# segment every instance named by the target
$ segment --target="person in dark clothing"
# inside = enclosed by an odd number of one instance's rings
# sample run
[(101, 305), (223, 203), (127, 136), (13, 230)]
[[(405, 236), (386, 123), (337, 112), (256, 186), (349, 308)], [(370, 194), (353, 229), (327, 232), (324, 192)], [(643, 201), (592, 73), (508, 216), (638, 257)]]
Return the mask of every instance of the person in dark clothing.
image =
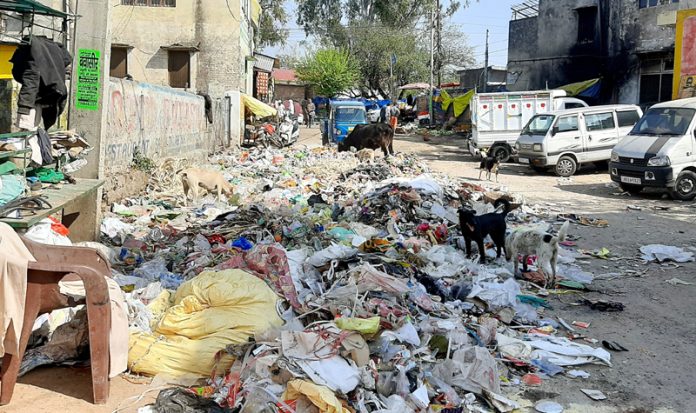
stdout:
[(58, 118), (65, 108), (68, 94), (67, 87), (65, 82), (66, 68), (72, 64), (72, 57), (63, 46), (43, 36), (31, 36), (26, 38), (24, 43), (18, 47), (9, 61), (13, 63), (12, 74), (14, 79), (22, 85), (18, 98), (18, 115), (28, 116), (33, 108), (41, 115), (46, 130), (55, 124)]
[(314, 103), (310, 100), (307, 106), (307, 111), (308, 127), (311, 128), (315, 117), (316, 115), (316, 107)]

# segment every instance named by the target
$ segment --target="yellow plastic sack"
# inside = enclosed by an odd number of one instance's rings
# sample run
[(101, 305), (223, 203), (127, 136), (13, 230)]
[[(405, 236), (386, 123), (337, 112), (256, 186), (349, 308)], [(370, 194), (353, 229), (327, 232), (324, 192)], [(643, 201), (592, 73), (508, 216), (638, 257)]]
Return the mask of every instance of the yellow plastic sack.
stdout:
[[(130, 334), (128, 368), (134, 372), (151, 375), (162, 373), (177, 376), (187, 374), (210, 375), (215, 366), (215, 355), (228, 345), (244, 343), (256, 333), (283, 324), (276, 311), (277, 295), (260, 279), (241, 270), (207, 271), (181, 285), (174, 296), (171, 306), (167, 308), (151, 334), (142, 333)], [(224, 356), (218, 366), (218, 373), (228, 369), (234, 360), (229, 356)], [(166, 297), (161, 296), (155, 301), (158, 308), (167, 303)]]
[(294, 400), (301, 396), (305, 396), (312, 404), (318, 408), (321, 413), (350, 413), (350, 409), (344, 408), (341, 402), (330, 389), (324, 386), (320, 386), (310, 382), (301, 380), (293, 380), (288, 382), (286, 391), (283, 395), (283, 400), (287, 401)]
[(354, 318), (340, 318), (335, 320), (335, 323), (338, 328), (345, 330), (356, 331), (363, 334), (374, 334), (379, 331), (380, 323), (380, 318), (381, 317), (377, 316), (366, 319)]

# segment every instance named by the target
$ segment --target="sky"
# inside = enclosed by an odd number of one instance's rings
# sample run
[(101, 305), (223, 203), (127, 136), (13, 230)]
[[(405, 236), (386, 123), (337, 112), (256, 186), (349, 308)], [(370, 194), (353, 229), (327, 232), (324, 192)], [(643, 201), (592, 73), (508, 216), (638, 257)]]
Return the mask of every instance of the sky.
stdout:
[[(479, 0), (472, 1), (469, 7), (460, 9), (451, 19), (452, 23), (460, 25), (463, 31), (468, 37), (468, 44), (474, 48), (475, 59), (479, 65), (483, 66), (484, 58), (486, 29), (490, 30), (489, 45), (490, 52), (489, 57), (490, 64), (495, 65), (505, 66), (507, 62), (507, 49), (508, 25), (511, 15), (511, 6), (522, 2), (522, 0)], [(304, 31), (296, 25), (295, 6), (294, 0), (287, 0), (286, 7), (291, 17), (287, 27), (290, 31), (287, 46), (267, 48), (263, 52), (271, 55), (286, 54), (292, 54), (292, 50), (298, 50), (302, 48), (298, 43), (305, 39)]]

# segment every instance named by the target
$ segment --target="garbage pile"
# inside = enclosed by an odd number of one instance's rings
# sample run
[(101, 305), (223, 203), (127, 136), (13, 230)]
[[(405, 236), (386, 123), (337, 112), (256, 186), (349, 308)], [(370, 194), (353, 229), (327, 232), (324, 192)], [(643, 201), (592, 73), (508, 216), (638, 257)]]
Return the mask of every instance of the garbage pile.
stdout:
[[(218, 203), (212, 194), (193, 207), (183, 207), (184, 194), (175, 172), (184, 166), (181, 161), (166, 160), (154, 174), (147, 194), (113, 205), (102, 224), (102, 248), (112, 261), (113, 276), (126, 294), (130, 323), (129, 372), (151, 376), (200, 377), (202, 382), (185, 390), (175, 388), (163, 391), (155, 404), (140, 411), (169, 412), (173, 403), (210, 407), (198, 411), (360, 412), (471, 411), (509, 412), (528, 403), (515, 394), (520, 387), (533, 386), (558, 374), (587, 377), (577, 366), (591, 364), (612, 365), (608, 351), (595, 347), (564, 320), (553, 318), (546, 296), (551, 293), (531, 280), (515, 279), (511, 263), (495, 259), (494, 249), (487, 249), (488, 265), (479, 265), (477, 256), (468, 259), (462, 250), (457, 210), (463, 203), (481, 213), (494, 211), (493, 201), (504, 196), (515, 208), (509, 216), (510, 225), (551, 227), (514, 195), (434, 174), (413, 155), (396, 156), (373, 163), (360, 163), (353, 154), (320, 148), (313, 149), (232, 151), (211, 156), (209, 168), (219, 170), (236, 190), (228, 200)], [(559, 260), (560, 288), (583, 288), (593, 277), (573, 264), (579, 254), (564, 249)]]

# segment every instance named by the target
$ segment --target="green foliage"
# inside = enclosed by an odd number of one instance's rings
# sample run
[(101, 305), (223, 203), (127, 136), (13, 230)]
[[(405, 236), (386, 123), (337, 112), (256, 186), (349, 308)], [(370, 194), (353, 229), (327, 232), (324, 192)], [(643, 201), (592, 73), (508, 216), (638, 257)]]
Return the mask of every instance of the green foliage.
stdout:
[(262, 11), (257, 32), (257, 42), (259, 47), (271, 46), (279, 44), (284, 45), (288, 36), (289, 31), (283, 28), (288, 22), (288, 16), (284, 6), (285, 0), (260, 0), (260, 3)]
[(299, 79), (308, 83), (314, 87), (315, 92), (321, 96), (332, 97), (339, 93), (355, 86), (359, 76), (359, 68), (355, 61), (347, 51), (333, 48), (328, 48), (317, 51), (314, 55), (308, 57), (297, 67), (296, 72)]
[[(297, 0), (297, 23), (304, 28), (306, 34), (315, 36), (324, 47), (348, 50), (360, 67), (359, 86), (380, 92), (384, 95), (391, 95), (395, 86), (413, 82), (429, 81), (430, 71), (430, 35), (428, 22), (436, 0), (393, 0), (388, 2), (379, 0)], [(442, 49), (435, 55), (435, 67), (448, 79), (456, 76), (446, 70), (452, 65), (465, 66), (473, 62), (473, 53), (466, 43), (466, 36), (456, 27), (444, 25), (442, 32)], [(469, 0), (441, 1), (440, 13), (443, 19), (450, 17), (463, 5), (468, 5)], [(396, 55), (397, 61), (393, 68), (393, 78), (390, 78), (390, 62), (392, 54)]]
[(136, 147), (133, 154), (132, 168), (148, 173), (152, 172), (156, 166), (154, 161), (146, 156), (140, 152), (139, 148)]

